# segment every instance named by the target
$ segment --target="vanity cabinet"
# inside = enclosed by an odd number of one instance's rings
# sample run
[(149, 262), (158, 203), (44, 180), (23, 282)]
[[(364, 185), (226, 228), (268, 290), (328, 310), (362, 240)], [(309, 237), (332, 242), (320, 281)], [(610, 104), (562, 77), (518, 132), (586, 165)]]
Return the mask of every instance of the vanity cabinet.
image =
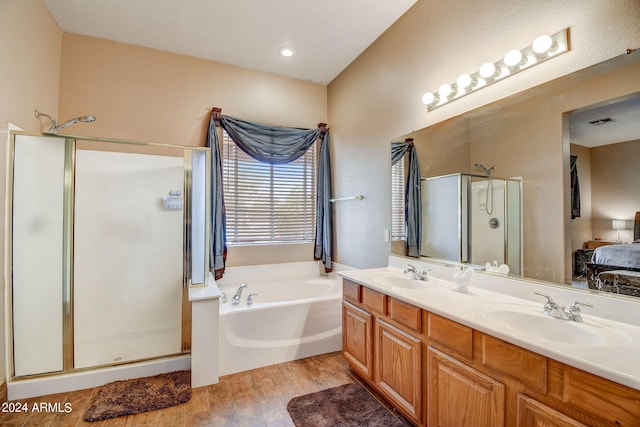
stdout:
[(616, 383), (559, 362), (407, 303), (396, 298), (344, 279), (343, 324), (343, 354), (354, 370), (416, 426), (450, 427), (503, 426), (515, 427), (640, 426), (640, 391)]
[(422, 333), (423, 313), (421, 309), (347, 280), (343, 280), (343, 355), (350, 364), (353, 370), (363, 378), (405, 416), (409, 420), (417, 425), (423, 425), (423, 405), (424, 401), (423, 390), (424, 381), (423, 356), (424, 337)]
[(352, 368), (364, 378), (369, 380), (373, 379), (373, 371), (372, 322), (373, 316), (365, 311), (346, 301), (343, 304), (343, 327), (342, 342), (343, 354), (345, 358), (350, 364)]
[(376, 323), (375, 330), (376, 355), (374, 359), (375, 371), (375, 383), (377, 387), (396, 407), (400, 408), (412, 419), (418, 422), (421, 418), (422, 400), (422, 340), (413, 336), (398, 328), (391, 325), (380, 318)]
[(500, 382), (461, 362), (429, 346), (428, 353), (428, 425), (433, 426), (462, 427), (504, 427), (505, 386)]

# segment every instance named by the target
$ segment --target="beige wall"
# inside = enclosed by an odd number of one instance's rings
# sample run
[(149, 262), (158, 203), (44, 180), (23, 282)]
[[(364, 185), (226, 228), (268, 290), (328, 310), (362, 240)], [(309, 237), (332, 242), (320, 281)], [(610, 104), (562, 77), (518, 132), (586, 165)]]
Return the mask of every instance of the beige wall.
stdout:
[[(313, 128), (320, 122), (326, 122), (327, 116), (326, 86), (255, 71), (187, 56), (90, 37), (64, 33), (62, 46), (59, 115), (66, 118), (89, 114), (96, 115), (97, 121), (90, 124), (78, 124), (69, 129), (70, 133), (186, 145), (204, 145), (211, 107), (215, 106), (223, 108), (223, 114), (259, 122), (289, 126)], [(227, 266), (313, 260), (313, 245), (275, 245), (252, 247), (230, 247), (228, 253)]]
[[(0, 197), (4, 200), (5, 188), (7, 123), (11, 122), (24, 130), (33, 131), (38, 128), (38, 120), (34, 116), (34, 108), (54, 116), (57, 114), (60, 52), (62, 32), (40, 0), (1, 0), (0, 5), (0, 143), (3, 148), (0, 151)], [(5, 379), (4, 304), (4, 291), (0, 295), (0, 368), (0, 382)], [(3, 283), (6, 287), (4, 262), (0, 268)], [(0, 238), (4, 243), (4, 226), (0, 231)], [(0, 249), (0, 256), (4, 259), (4, 244)], [(4, 225), (5, 219), (4, 208), (0, 214)]]
[(631, 242), (633, 238), (633, 221), (636, 211), (640, 211), (640, 193), (637, 186), (640, 181), (640, 169), (638, 165), (640, 158), (640, 140), (591, 148), (592, 194), (592, 211), (593, 236), (609, 241), (616, 241), (619, 233), (611, 228), (611, 219), (627, 220), (626, 229), (620, 232), (621, 241)]
[[(564, 1), (510, 2), (491, 0), (487, 2), (442, 2), (434, 0), (419, 0), (412, 8), (329, 85), (329, 121), (332, 126), (334, 192), (338, 195), (364, 194), (365, 200), (357, 203), (346, 203), (336, 206), (337, 261), (356, 267), (372, 267), (386, 265), (391, 245), (382, 239), (382, 230), (390, 226), (390, 157), (389, 142), (395, 138), (528, 88), (621, 54), (640, 39), (640, 11), (637, 0), (623, 0), (603, 2)], [(571, 51), (429, 113), (420, 102), (422, 92), (436, 89), (441, 83), (454, 81), (460, 72), (471, 72), (486, 60), (498, 60), (510, 48), (527, 46), (540, 33), (552, 33), (567, 27), (571, 29)], [(544, 166), (554, 177), (562, 177), (562, 160)], [(561, 236), (563, 229), (562, 216), (558, 216), (553, 229)], [(552, 127), (561, 139), (562, 125), (559, 116)], [(561, 203), (561, 191), (558, 190), (553, 203)], [(561, 259), (564, 253), (561, 249), (555, 255)]]
[(41, 0), (1, 0), (0, 6), (0, 138), (5, 142), (6, 136), (7, 122), (11, 122), (25, 130), (34, 131), (38, 129), (38, 120), (34, 116), (34, 110), (38, 109), (55, 117), (57, 113), (59, 85), (59, 70), (62, 33)]
[(63, 37), (60, 82), (59, 115), (65, 119), (79, 115), (93, 114), (98, 118), (95, 123), (75, 125), (68, 130), (79, 134), (187, 145), (203, 145), (212, 106), (222, 107), (224, 114), (265, 123), (312, 128), (327, 118), (326, 86), (260, 72), (252, 71), (225, 64), (97, 38), (65, 33)]

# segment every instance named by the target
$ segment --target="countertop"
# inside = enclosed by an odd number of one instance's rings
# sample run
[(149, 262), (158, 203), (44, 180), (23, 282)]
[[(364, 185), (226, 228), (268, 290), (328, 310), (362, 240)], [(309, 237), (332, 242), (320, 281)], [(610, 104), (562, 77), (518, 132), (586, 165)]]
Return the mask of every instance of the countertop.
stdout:
[[(417, 289), (394, 286), (379, 279), (388, 277), (408, 279), (402, 270), (393, 267), (342, 271), (338, 273), (342, 277), (472, 328), (547, 357), (624, 385), (640, 390), (640, 326), (586, 314), (583, 310), (584, 323), (567, 325), (562, 322), (576, 323), (549, 317), (549, 333), (533, 334), (529, 331), (515, 327), (507, 322), (502, 323), (488, 317), (496, 307), (529, 310), (541, 313), (545, 301), (542, 297), (539, 302), (515, 297), (471, 286), (464, 292), (459, 292), (452, 281), (432, 277), (426, 282), (415, 280)], [(575, 327), (578, 334), (584, 332), (588, 337), (601, 336), (606, 343), (591, 342), (559, 342), (547, 337), (559, 330)], [(535, 285), (531, 285), (531, 294), (536, 289)]]

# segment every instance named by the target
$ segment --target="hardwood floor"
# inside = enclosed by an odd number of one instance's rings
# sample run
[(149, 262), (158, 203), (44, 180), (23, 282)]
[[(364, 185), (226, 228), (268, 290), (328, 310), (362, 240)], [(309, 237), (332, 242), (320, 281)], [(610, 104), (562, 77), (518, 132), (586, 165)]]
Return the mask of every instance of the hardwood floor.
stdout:
[(193, 389), (191, 399), (185, 404), (161, 410), (90, 423), (82, 419), (93, 394), (97, 388), (45, 396), (20, 401), (32, 408), (34, 404), (60, 402), (63, 409), (66, 402), (71, 404), (71, 413), (42, 413), (32, 412), (20, 414), (4, 413), (0, 415), (0, 426), (76, 426), (109, 427), (160, 426), (176, 427), (215, 426), (239, 426), (243, 427), (262, 426), (294, 426), (285, 407), (291, 398), (347, 383), (359, 381), (353, 376), (349, 367), (340, 352), (336, 352), (221, 377), (219, 384)]

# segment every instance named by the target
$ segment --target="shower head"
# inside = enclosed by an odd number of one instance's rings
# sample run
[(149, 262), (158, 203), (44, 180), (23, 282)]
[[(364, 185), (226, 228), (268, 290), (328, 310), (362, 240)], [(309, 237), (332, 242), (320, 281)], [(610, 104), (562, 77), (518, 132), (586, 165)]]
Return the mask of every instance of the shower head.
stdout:
[(82, 122), (87, 123), (95, 121), (96, 119), (93, 115), (81, 116), (72, 119), (62, 124), (58, 124), (57, 120), (47, 114), (42, 113), (35, 110), (34, 114), (36, 118), (43, 116), (48, 118), (52, 123), (52, 124), (48, 131), (50, 133), (56, 133), (61, 130), (78, 122)]
[(496, 167), (495, 165), (489, 168), (486, 168), (483, 164), (477, 163), (473, 165), (478, 169), (482, 169), (484, 173), (488, 176), (491, 176)]
[(82, 122), (86, 123), (95, 121), (96, 120), (94, 116), (89, 115), (87, 116), (80, 116), (72, 119), (60, 125), (56, 126), (52, 126), (49, 130), (50, 132), (55, 133), (56, 133), (61, 130), (78, 122)]

